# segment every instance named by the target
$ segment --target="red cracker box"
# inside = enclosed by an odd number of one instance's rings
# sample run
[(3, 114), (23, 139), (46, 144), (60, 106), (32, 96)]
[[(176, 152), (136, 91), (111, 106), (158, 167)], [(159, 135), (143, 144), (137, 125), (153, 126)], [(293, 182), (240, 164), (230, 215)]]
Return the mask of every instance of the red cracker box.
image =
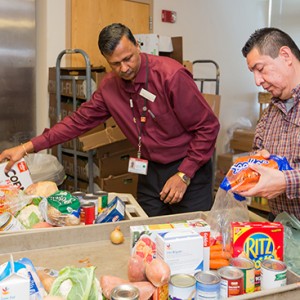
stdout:
[(260, 281), (260, 266), (262, 261), (266, 259), (272, 259), (283, 260), (284, 240), (284, 226), (279, 222), (231, 222), (231, 235), (233, 250), (233, 257), (248, 257), (255, 263), (255, 283), (256, 289), (259, 289)]

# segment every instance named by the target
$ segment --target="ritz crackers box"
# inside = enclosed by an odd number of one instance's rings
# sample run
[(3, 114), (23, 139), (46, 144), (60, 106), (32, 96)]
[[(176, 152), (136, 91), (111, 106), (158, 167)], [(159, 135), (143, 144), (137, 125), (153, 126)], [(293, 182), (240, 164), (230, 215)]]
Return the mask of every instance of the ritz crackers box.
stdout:
[(283, 261), (284, 247), (284, 226), (279, 222), (231, 222), (231, 235), (233, 250), (233, 257), (245, 256), (249, 258), (254, 262), (255, 268), (255, 283), (256, 289), (259, 289), (260, 283), (260, 268), (261, 262), (265, 259), (275, 259)]

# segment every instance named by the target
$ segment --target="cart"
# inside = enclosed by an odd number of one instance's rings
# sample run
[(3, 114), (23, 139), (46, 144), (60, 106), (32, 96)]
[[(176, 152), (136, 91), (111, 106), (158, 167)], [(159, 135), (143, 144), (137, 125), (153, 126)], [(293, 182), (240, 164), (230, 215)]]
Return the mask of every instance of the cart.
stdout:
[[(61, 121), (62, 117), (61, 110), (61, 80), (71, 80), (72, 84), (71, 83), (73, 106), (73, 111), (77, 110), (76, 109), (76, 97), (77, 99), (76, 82), (79, 80), (84, 80), (86, 83), (86, 89), (85, 96), (86, 100), (90, 99), (92, 91), (91, 90), (91, 66), (89, 58), (86, 52), (80, 49), (66, 49), (61, 52), (58, 56), (56, 62), (56, 89), (57, 111), (57, 122)], [(74, 191), (78, 190), (78, 176), (77, 172), (78, 164), (78, 156), (84, 157), (88, 157), (88, 168), (89, 192), (92, 193), (94, 192), (94, 188), (93, 159), (93, 152), (94, 151), (90, 150), (86, 152), (79, 151), (77, 146), (76, 139), (73, 139), (73, 149), (64, 148), (63, 145), (58, 145), (57, 154), (59, 162), (63, 163), (62, 162), (62, 153), (72, 154), (74, 162), (73, 164), (74, 168)], [(72, 55), (75, 54), (81, 54), (85, 61), (85, 75), (61, 75), (61, 61), (64, 55)]]

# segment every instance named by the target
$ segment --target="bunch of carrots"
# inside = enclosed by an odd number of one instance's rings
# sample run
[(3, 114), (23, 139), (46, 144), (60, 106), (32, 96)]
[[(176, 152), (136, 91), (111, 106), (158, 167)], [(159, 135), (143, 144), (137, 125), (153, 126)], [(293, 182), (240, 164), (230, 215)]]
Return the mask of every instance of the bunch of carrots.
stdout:
[(229, 261), (232, 256), (231, 245), (227, 245), (226, 243), (225, 247), (222, 243), (217, 243), (215, 244), (210, 246), (210, 269), (215, 270), (216, 270), (222, 267), (227, 266), (229, 265)]

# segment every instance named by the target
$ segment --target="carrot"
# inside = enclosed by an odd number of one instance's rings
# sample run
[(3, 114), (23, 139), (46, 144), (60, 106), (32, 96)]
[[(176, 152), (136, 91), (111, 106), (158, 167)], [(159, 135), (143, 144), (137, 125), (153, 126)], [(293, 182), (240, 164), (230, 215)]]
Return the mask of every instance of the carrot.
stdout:
[(230, 259), (231, 257), (231, 253), (227, 251), (211, 251), (210, 254), (210, 259), (220, 259), (218, 258)]
[(222, 259), (211, 259), (210, 262), (210, 269), (216, 270), (222, 267), (227, 266), (229, 265), (229, 261), (226, 259), (220, 258)]
[(222, 251), (224, 250), (230, 252), (231, 249), (231, 245), (230, 244), (226, 244), (224, 248), (223, 244), (214, 244), (216, 245), (211, 245), (210, 248), (211, 253), (213, 251)]

